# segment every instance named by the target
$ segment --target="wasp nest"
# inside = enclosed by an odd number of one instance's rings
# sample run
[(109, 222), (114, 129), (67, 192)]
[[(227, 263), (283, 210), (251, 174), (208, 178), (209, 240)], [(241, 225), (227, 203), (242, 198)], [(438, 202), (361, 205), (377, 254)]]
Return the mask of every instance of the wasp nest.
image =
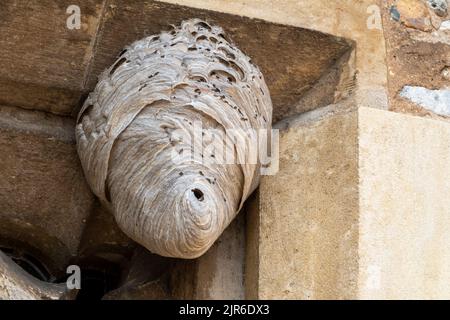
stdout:
[[(248, 130), (267, 130), (271, 127), (272, 106), (268, 89), (261, 73), (248, 57), (225, 38), (222, 29), (199, 20), (188, 20), (172, 30), (140, 40), (125, 49), (115, 63), (101, 75), (94, 91), (89, 95), (78, 116), (76, 131), (78, 152), (88, 181), (93, 191), (114, 215), (119, 226), (130, 237), (153, 252), (167, 257), (195, 258), (206, 252), (237, 214), (243, 203), (259, 183), (260, 163), (250, 161), (253, 145), (245, 142)], [(217, 149), (195, 152), (195, 125), (201, 124), (202, 147), (211, 132), (226, 135), (228, 129), (235, 129), (236, 140), (226, 139), (223, 148), (238, 159), (232, 163), (215, 161)], [(194, 136), (194, 142), (179, 138)]]

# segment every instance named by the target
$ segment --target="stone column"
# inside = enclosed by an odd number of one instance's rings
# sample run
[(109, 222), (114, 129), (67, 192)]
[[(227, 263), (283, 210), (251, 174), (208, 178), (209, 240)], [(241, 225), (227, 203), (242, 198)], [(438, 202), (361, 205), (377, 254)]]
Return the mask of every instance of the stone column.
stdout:
[(241, 212), (223, 233), (219, 239), (206, 254), (199, 258), (194, 260), (186, 260), (176, 259), (170, 273), (170, 285), (172, 298), (177, 299), (185, 299), (230, 300), (245, 299), (244, 286), (245, 235), (245, 212)]
[(263, 178), (256, 199), (249, 205), (252, 209), (248, 217), (246, 276), (246, 298), (273, 299), (448, 299), (450, 295), (450, 234), (447, 229), (450, 224), (450, 123), (368, 108), (360, 108), (347, 111), (330, 110), (326, 115), (320, 109), (285, 123), (280, 133), (280, 170), (277, 175)]

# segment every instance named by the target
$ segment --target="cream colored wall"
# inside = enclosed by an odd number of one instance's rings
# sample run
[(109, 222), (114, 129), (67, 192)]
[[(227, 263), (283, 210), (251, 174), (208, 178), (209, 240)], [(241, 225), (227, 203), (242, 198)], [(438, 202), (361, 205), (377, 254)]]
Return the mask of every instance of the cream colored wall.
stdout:
[(367, 109), (362, 109), (359, 113), (359, 186), (360, 197), (359, 248), (359, 297), (365, 299), (450, 299), (450, 294), (450, 166), (450, 124), (445, 122), (389, 112)]
[(275, 176), (262, 178), (257, 207), (259, 215), (253, 226), (259, 236), (249, 239), (258, 243), (257, 257), (249, 261), (251, 268), (246, 270), (257, 283), (256, 288), (252, 282), (247, 292), (249, 297), (276, 299), (448, 299), (450, 295), (450, 234), (447, 229), (450, 224), (450, 168), (450, 123), (363, 107), (342, 113), (332, 109), (326, 114), (303, 115), (291, 121), (280, 137), (280, 172)]
[(258, 286), (247, 292), (248, 298), (269, 299), (350, 299), (355, 297), (357, 291), (358, 257), (358, 177), (357, 114), (353, 112), (316, 119), (300, 125), (294, 124), (280, 133), (280, 170), (276, 175), (263, 177), (259, 190), (258, 221), (251, 227), (258, 229), (259, 235), (256, 240), (258, 244), (258, 258), (247, 262), (247, 276), (257, 280)]

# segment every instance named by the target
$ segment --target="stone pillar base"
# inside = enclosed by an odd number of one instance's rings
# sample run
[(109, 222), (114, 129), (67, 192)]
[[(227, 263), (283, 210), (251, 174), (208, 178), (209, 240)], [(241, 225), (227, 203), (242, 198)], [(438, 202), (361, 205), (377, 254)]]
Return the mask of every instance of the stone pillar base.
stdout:
[(250, 205), (248, 220), (246, 275), (246, 298), (272, 299), (450, 299), (450, 234), (447, 229), (450, 224), (450, 123), (367, 108), (360, 108), (349, 112), (331, 113), (314, 118), (304, 115), (290, 123), (287, 129), (280, 131), (280, 170), (276, 176), (263, 177), (257, 198)]

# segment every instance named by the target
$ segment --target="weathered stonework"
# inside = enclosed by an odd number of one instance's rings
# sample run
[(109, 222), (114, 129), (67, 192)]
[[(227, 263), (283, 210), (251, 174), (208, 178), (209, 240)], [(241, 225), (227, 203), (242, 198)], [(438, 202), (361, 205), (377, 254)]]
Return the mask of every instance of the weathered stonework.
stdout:
[(2, 23), (0, 27), (0, 60), (3, 66), (0, 72), (0, 104), (50, 112), (62, 115), (71, 115), (73, 109), (78, 103), (84, 90), (86, 78), (90, 70), (90, 64), (93, 57), (95, 39), (98, 33), (99, 24), (104, 4), (104, 0), (90, 0), (80, 2), (81, 22), (81, 29), (68, 29), (66, 22), (68, 15), (66, 11), (69, 6), (74, 4), (72, 0), (54, 1), (48, 0), (33, 2), (6, 0), (0, 3), (0, 19)]
[(0, 110), (0, 135), (1, 163), (0, 174), (2, 178), (0, 182), (0, 231), (1, 247), (25, 246), (38, 259), (42, 259), (50, 270), (57, 274), (64, 272), (69, 259), (76, 254), (85, 225), (94, 203), (94, 198), (83, 176), (76, 151), (73, 130), (74, 123), (72, 119), (49, 115), (36, 111), (26, 111), (22, 109), (2, 106)]
[(244, 268), (246, 235), (245, 230), (245, 216), (246, 210), (243, 210), (224, 232), (219, 239), (207, 253), (198, 259), (191, 261), (177, 261), (170, 271), (171, 297), (175, 299), (207, 299), (224, 300), (228, 299), (232, 300), (245, 298), (244, 279)]
[[(443, 195), (449, 190), (450, 172), (446, 169), (450, 154), (450, 125), (444, 122), (366, 108), (359, 108), (345, 113), (333, 111), (325, 115), (304, 115), (291, 121), (280, 136), (280, 172), (275, 176), (262, 178), (257, 203), (253, 204), (252, 232), (257, 234), (250, 238), (247, 248), (251, 247), (258, 253), (248, 252), (245, 278), (253, 280), (246, 284), (248, 298), (273, 299), (445, 299), (449, 297), (450, 263), (449, 237), (446, 227), (449, 223), (448, 209), (450, 205), (449, 198)], [(290, 192), (282, 192), (285, 185), (290, 185)]]
[(444, 90), (449, 88), (449, 81), (445, 75), (445, 70), (450, 64), (450, 31), (445, 29), (445, 24), (450, 18), (449, 16), (439, 16), (432, 10), (428, 8), (426, 3), (431, 1), (417, 0), (404, 1), (403, 7), (411, 9), (418, 7), (425, 8), (423, 12), (417, 14), (419, 18), (427, 16), (431, 23), (427, 30), (406, 26), (393, 19), (391, 11), (392, 6), (398, 5), (398, 1), (388, 0), (382, 2), (383, 25), (385, 32), (387, 52), (387, 65), (388, 69), (390, 110), (445, 120), (449, 116), (441, 112), (442, 108), (435, 107), (436, 103), (429, 99), (428, 108), (401, 95), (406, 87), (421, 87), (427, 90)]
[[(69, 264), (81, 265), (84, 289), (78, 295), (78, 299), (172, 299), (304, 298), (369, 299), (448, 298), (449, 268), (448, 235), (448, 116), (446, 103), (438, 104), (418, 92), (441, 96), (449, 89), (450, 45), (450, 18), (445, 0), (350, 0), (328, 1), (235, 0), (219, 1), (185, 0), (146, 1), (92, 0), (80, 2), (82, 28), (71, 30), (66, 27), (68, 1), (38, 1), (5, 0), (0, 2), (0, 147), (2, 163), (0, 189), (0, 247), (14, 262), (0, 254), (0, 299), (74, 299), (76, 293), (66, 294), (60, 283)], [(261, 68), (272, 96), (274, 121), (282, 131), (279, 175), (264, 178), (260, 189), (255, 192), (236, 219), (205, 255), (195, 260), (177, 260), (152, 255), (121, 232), (113, 218), (89, 191), (78, 162), (73, 135), (75, 117), (89, 92), (93, 90), (102, 71), (115, 62), (124, 46), (191, 18), (199, 18), (222, 27), (235, 44)], [(53, 283), (39, 281), (18, 267), (18, 262), (27, 270)], [(103, 282), (103, 288), (91, 287)]]

